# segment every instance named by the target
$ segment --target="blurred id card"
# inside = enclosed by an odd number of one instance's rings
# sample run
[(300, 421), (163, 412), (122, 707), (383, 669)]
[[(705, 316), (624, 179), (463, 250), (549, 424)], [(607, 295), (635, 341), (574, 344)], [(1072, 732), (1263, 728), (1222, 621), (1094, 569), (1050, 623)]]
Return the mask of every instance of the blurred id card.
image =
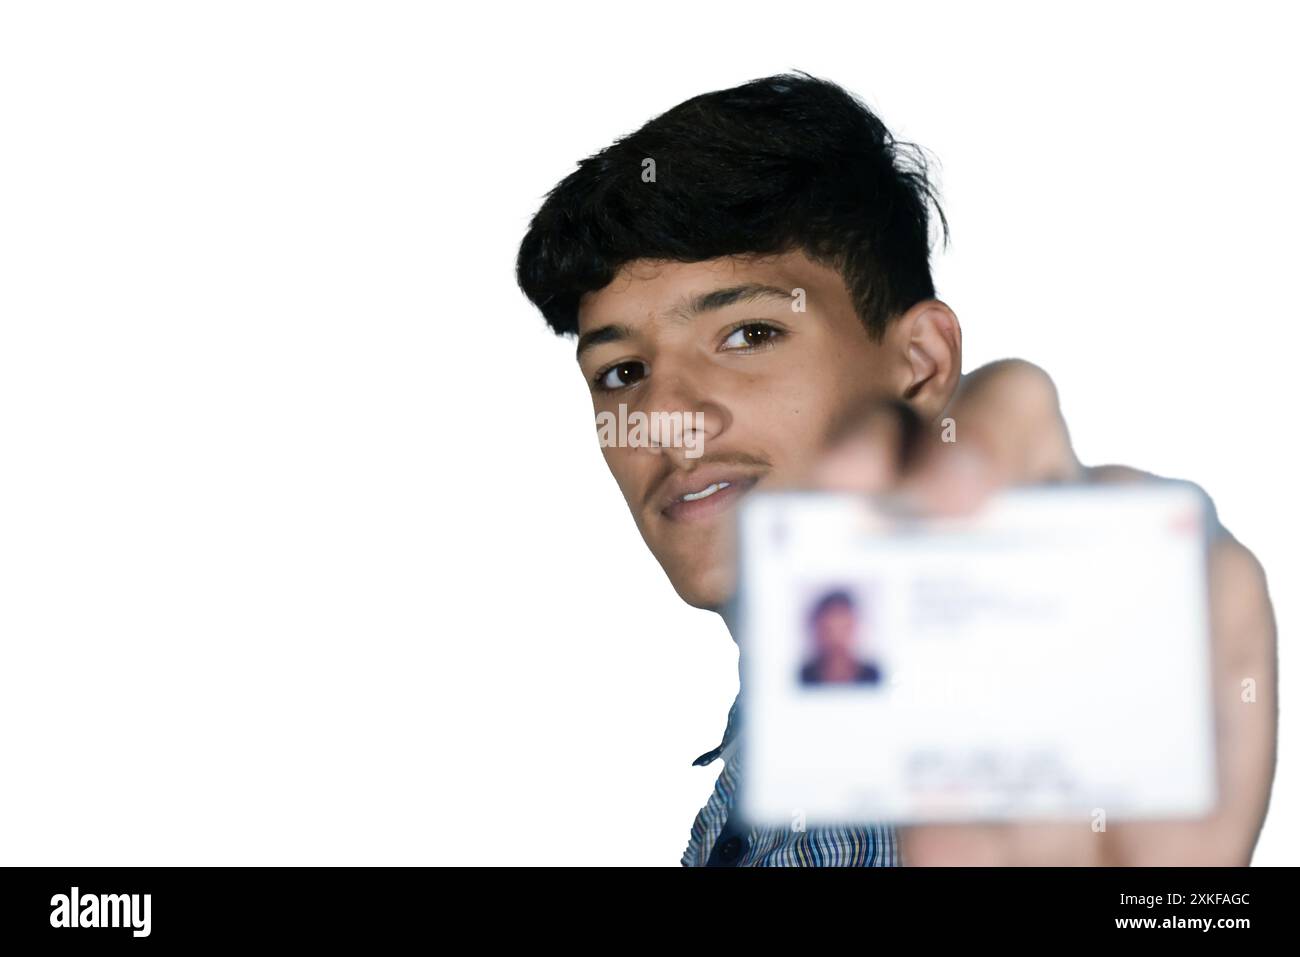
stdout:
[(757, 492), (743, 504), (740, 517), (740, 585), (737, 596), (744, 718), (741, 813), (758, 825), (774, 826), (1029, 819), (1140, 819), (1199, 816), (1211, 811), (1216, 797), (1206, 560), (1208, 509), (1203, 493), (1190, 484), (1167, 480), (1138, 486), (1060, 486), (1004, 491), (972, 518), (909, 518), (863, 497), (835, 493)]

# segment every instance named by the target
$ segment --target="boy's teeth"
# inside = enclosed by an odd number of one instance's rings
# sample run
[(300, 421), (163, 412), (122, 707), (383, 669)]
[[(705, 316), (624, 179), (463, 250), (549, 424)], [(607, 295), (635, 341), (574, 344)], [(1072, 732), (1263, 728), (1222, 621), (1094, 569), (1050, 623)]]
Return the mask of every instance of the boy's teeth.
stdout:
[(683, 501), (696, 501), (707, 497), (722, 489), (729, 487), (730, 483), (725, 481), (712, 484), (699, 492), (686, 494), (682, 496)]

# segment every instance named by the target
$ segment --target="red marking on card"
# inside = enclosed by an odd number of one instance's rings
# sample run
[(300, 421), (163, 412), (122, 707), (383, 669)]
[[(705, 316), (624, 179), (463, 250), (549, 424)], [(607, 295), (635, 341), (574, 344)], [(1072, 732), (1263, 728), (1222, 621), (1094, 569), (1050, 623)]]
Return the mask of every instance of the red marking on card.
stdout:
[(1195, 508), (1179, 513), (1170, 520), (1168, 527), (1169, 531), (1175, 534), (1199, 534), (1201, 526), (1201, 513)]

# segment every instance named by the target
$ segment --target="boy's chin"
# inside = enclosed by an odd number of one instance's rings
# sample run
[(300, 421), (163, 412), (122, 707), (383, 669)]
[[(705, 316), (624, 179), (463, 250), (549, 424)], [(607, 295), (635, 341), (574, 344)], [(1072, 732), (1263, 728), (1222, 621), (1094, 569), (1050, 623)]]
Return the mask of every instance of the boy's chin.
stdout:
[(694, 607), (710, 611), (721, 612), (731, 596), (734, 585), (733, 576), (729, 568), (711, 568), (702, 570), (698, 569), (669, 576), (674, 588), (683, 601)]

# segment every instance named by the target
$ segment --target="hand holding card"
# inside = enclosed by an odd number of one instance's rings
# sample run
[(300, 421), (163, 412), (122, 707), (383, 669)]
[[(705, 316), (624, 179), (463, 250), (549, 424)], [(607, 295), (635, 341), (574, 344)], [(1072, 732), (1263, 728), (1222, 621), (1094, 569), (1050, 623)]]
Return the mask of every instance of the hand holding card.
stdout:
[[(774, 657), (772, 635), (748, 648), (756, 604), (743, 542), (739, 604), (746, 673), (751, 739), (745, 746), (753, 791), (741, 796), (751, 814), (809, 812), (809, 822), (865, 812), (911, 825), (899, 828), (905, 864), (1246, 864), (1258, 837), (1273, 773), (1276, 733), (1275, 627), (1262, 573), (1252, 555), (1219, 528), (1199, 489), (1121, 468), (1084, 469), (1074, 456), (1050, 378), (1028, 363), (1006, 361), (970, 374), (935, 428), (893, 402), (863, 411), (809, 474), (806, 488), (871, 495), (909, 514), (939, 516), (942, 535), (926, 539), (917, 525), (891, 518), (895, 534), (857, 551), (856, 569), (806, 548), (778, 589), (769, 578), (763, 588), (786, 621), (786, 648)], [(828, 748), (854, 748), (853, 774), (818, 778), (838, 761)], [(821, 535), (847, 541), (843, 512), (827, 507)], [(743, 521), (754, 521), (775, 497), (754, 500)], [(1054, 492), (1000, 492), (1044, 483), (1063, 486)], [(1114, 494), (1079, 487), (1118, 482)], [(940, 426), (955, 432), (956, 442), (940, 442)], [(784, 697), (798, 709), (769, 709)], [(862, 511), (853, 521), (868, 529), (871, 518)], [(1127, 528), (1132, 547), (1115, 540)]]

